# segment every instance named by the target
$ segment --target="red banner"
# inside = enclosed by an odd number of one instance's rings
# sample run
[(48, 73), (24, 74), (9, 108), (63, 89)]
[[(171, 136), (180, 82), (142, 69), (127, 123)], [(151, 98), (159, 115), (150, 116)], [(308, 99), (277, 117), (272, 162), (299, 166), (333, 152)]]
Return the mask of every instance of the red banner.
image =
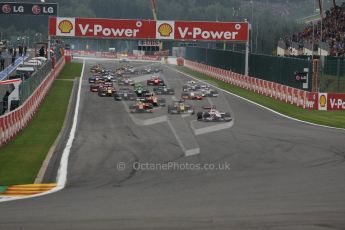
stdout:
[(234, 23), (228, 22), (230, 23), (220, 22), (197, 22), (175, 21), (175, 39), (180, 40), (220, 40), (225, 41), (223, 40), (234, 41), (241, 41), (246, 42), (248, 38), (248, 23)]
[(133, 39), (148, 39), (171, 40), (193, 40), (216, 41), (229, 41), (246, 42), (248, 39), (248, 31), (249, 27), (247, 22), (211, 22), (179, 21), (165, 21), (143, 20), (124, 20), (108, 19), (86, 18), (77, 18), (51, 17), (49, 21), (49, 35), (54, 36), (79, 37), (114, 38)]
[(327, 103), (328, 110), (345, 110), (345, 94), (328, 93), (328, 105)]

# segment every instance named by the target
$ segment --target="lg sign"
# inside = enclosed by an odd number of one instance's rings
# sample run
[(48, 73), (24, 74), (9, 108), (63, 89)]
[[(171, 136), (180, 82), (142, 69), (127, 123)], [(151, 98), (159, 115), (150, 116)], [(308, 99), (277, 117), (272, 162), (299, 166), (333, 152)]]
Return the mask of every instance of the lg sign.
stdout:
[[(243, 22), (237, 23), (203, 22), (169, 21), (134, 20), (93, 19), (83, 18), (61, 18), (50, 18), (49, 29), (50, 35), (54, 36), (89, 37), (112, 38), (125, 38), (148, 39), (157, 39), (161, 40), (165, 39), (174, 40), (182, 40), (229, 41), (246, 42), (248, 39), (248, 23)], [(68, 32), (64, 30), (68, 27), (76, 29)]]
[(8, 2), (4, 3), (0, 3), (1, 10), (0, 14), (13, 14), (32, 15), (57, 15), (57, 4), (53, 3), (15, 3)]
[(43, 11), (43, 14), (52, 14), (54, 13), (54, 9), (53, 7), (49, 7), (43, 6), (42, 7), (38, 5), (34, 5), (32, 8), (32, 13), (36, 15), (38, 15), (42, 13)]
[(6, 14), (12, 13), (11, 12), (12, 10), (10, 5), (8, 4), (6, 4), (2, 6), (2, 12)]

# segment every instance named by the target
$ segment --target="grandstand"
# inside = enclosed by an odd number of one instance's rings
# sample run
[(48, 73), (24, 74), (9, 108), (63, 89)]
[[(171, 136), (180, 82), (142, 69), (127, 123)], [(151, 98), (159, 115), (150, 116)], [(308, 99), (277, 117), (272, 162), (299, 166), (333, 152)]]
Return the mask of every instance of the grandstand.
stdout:
[(345, 53), (345, 1), (340, 5), (335, 5), (330, 9), (324, 12), (325, 14), (321, 13), (322, 20), (311, 20), (303, 30), (296, 33), (289, 37), (285, 37), (278, 42), (277, 53), (280, 56), (292, 55), (296, 56), (301, 55), (315, 55), (328, 56), (343, 57)]

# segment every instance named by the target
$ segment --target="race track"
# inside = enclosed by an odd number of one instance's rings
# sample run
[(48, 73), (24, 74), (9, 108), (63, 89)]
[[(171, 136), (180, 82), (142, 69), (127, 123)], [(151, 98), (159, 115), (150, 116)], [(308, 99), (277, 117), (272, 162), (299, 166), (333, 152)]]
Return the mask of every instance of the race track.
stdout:
[[(223, 93), (218, 98), (194, 103), (197, 109), (206, 104), (213, 104), (223, 110), (231, 111), (234, 120), (225, 127), (211, 127), (218, 124), (202, 124), (194, 122), (196, 116), (167, 115), (164, 108), (155, 110), (153, 114), (136, 114), (129, 116), (126, 102), (116, 102), (111, 98), (102, 98), (90, 92), (88, 80), (90, 66), (96, 62), (89, 60), (86, 64), (81, 89), (78, 126), (69, 161), (67, 187), (60, 192), (38, 198), (0, 203), (0, 230), (22, 229), (24, 230), (57, 229), (99, 230), (122, 229), (257, 229), (300, 230), (345, 229), (345, 131), (312, 126), (285, 118), (229, 94)], [(135, 162), (148, 163), (164, 163), (168, 162), (196, 164), (212, 163), (216, 165), (230, 164), (230, 170), (133, 170), (131, 165)], [(169, 86), (179, 89), (189, 78), (163, 65), (164, 77)], [(118, 162), (126, 163), (126, 168), (122, 171), (117, 169)], [(114, 62), (104, 61), (104, 66), (115, 67)], [(136, 63), (136, 65), (146, 65), (150, 63)]]

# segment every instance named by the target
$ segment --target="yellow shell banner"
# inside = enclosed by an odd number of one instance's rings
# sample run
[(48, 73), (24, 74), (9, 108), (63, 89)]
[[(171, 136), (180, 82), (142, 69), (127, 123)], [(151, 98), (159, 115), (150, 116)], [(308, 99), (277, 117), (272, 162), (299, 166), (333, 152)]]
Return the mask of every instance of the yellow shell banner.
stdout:
[(167, 24), (168, 23), (164, 23), (160, 25), (158, 29), (158, 33), (159, 32), (161, 36), (168, 37), (169, 37), (172, 32), (172, 28), (171, 25)]
[(73, 26), (71, 22), (67, 20), (62, 20), (64, 21), (61, 21), (58, 27), (62, 34), (63, 33), (70, 33), (73, 28)]

